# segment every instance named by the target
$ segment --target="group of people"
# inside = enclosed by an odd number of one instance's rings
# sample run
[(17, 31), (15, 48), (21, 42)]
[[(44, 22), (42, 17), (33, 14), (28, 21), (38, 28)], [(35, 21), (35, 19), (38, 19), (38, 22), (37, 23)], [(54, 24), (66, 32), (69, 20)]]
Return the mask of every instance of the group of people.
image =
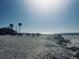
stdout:
[(35, 36), (39, 37), (41, 34), (39, 33), (32, 33), (32, 37), (36, 37)]

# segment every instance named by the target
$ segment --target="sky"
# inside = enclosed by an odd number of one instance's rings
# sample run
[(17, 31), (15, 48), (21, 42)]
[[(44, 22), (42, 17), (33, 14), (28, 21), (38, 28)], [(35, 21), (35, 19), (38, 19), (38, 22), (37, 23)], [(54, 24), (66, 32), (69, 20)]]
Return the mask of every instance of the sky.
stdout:
[(0, 27), (6, 27), (10, 25), (8, 24), (14, 24), (15, 28), (16, 26), (18, 31), (18, 23), (21, 22), (23, 24), (21, 30), (21, 32), (34, 32), (49, 33), (64, 33), (79, 32), (79, 0), (0, 0)]

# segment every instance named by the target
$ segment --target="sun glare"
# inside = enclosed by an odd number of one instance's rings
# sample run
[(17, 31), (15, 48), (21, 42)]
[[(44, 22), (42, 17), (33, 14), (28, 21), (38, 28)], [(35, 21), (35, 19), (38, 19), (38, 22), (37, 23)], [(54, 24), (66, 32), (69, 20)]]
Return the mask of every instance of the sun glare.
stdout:
[(64, 0), (28, 0), (28, 3), (31, 7), (32, 5), (32, 8), (36, 10), (47, 11), (53, 9), (51, 8), (55, 9), (61, 6), (63, 1)]

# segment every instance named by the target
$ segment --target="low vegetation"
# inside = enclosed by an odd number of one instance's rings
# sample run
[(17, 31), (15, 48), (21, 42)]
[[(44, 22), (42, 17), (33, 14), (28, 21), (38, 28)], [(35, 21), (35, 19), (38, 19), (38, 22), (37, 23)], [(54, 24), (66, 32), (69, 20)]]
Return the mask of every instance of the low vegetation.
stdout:
[[(67, 40), (67, 39), (65, 39), (64, 36), (63, 39), (57, 39), (57, 38), (55, 38), (55, 37), (58, 37), (56, 36), (54, 37), (54, 35), (41, 35), (41, 36), (37, 37), (37, 35), (35, 34), (36, 36), (32, 37), (32, 35), (29, 35), (29, 34), (28, 35), (18, 36), (16, 35), (16, 36), (10, 36), (10, 35), (6, 35), (6, 36), (0, 36), (0, 59), (78, 59), (78, 56), (79, 54), (78, 54), (78, 51), (79, 50), (78, 47), (76, 48), (73, 47), (72, 49), (71, 46), (70, 47), (68, 47), (68, 44), (72, 44), (72, 43), (68, 43), (71, 42), (69, 39)], [(73, 51), (73, 48), (77, 51)], [(62, 36), (59, 36), (59, 37), (62, 37)], [(62, 44), (59, 44), (59, 43), (62, 43)], [(59, 42), (59, 43), (56, 42)], [(62, 40), (62, 41), (61, 41)], [(76, 47), (76, 46), (75, 46)], [(76, 49), (77, 49), (77, 50)]]

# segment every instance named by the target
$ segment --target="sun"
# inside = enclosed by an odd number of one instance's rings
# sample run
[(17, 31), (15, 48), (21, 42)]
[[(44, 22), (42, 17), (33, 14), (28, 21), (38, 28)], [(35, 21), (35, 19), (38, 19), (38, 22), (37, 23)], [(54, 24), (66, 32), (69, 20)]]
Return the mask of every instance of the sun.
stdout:
[(62, 4), (63, 0), (28, 0), (28, 3), (33, 9), (43, 11), (47, 11), (53, 9), (51, 8), (55, 9), (61, 6), (62, 6)]

